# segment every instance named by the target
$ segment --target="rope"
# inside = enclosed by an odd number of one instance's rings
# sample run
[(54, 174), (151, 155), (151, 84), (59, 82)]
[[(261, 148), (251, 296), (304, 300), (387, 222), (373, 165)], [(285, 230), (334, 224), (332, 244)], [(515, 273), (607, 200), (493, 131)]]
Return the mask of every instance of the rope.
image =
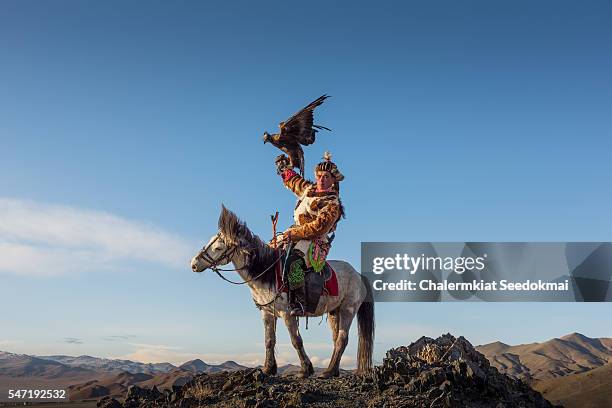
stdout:
[(242, 282), (235, 282), (228, 279), (223, 276), (220, 272), (221, 271), (237, 271), (240, 269), (222, 269), (218, 268), (215, 266), (210, 267), (210, 270), (211, 269), (224, 280), (232, 284), (239, 285), (245, 284), (257, 279), (263, 275), (276, 265), (281, 258), (282, 254), (268, 267), (258, 275), (251, 278)]
[(235, 282), (228, 279), (223, 276), (219, 271), (236, 271), (240, 270), (236, 268), (232, 269), (227, 269), (219, 268), (218, 265), (223, 258), (230, 260), (238, 248), (236, 244), (227, 248), (216, 261), (208, 254), (208, 250), (217, 239), (219, 239), (219, 232), (213, 241), (211, 241), (202, 251), (200, 255), (205, 260), (210, 264), (209, 268), (212, 270), (224, 280), (232, 284), (239, 285), (245, 284), (252, 281), (257, 279), (270, 270), (281, 259), (281, 255), (268, 267), (259, 274), (249, 279), (242, 282)]

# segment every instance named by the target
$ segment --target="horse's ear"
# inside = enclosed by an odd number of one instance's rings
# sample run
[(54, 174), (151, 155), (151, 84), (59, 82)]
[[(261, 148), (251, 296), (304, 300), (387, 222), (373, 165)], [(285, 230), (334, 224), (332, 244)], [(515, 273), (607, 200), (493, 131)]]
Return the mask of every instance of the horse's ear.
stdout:
[(221, 212), (218, 223), (218, 228), (227, 238), (231, 238), (235, 237), (237, 227), (239, 223), (237, 217), (233, 212), (229, 210), (222, 204)]

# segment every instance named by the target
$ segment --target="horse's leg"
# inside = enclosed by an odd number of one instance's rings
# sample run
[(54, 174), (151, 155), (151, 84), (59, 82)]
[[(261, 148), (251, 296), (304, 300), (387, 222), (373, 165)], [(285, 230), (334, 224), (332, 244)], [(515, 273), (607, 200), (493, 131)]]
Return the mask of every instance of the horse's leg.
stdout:
[(292, 343), (298, 354), (302, 368), (302, 372), (300, 373), (300, 377), (305, 378), (315, 373), (311, 362), (304, 349), (303, 345), (303, 341), (299, 332), (297, 317), (293, 317), (285, 313), (284, 320), (290, 335)]
[(355, 316), (355, 310), (352, 308), (342, 309), (336, 311), (335, 319), (339, 319), (337, 327), (337, 331), (334, 342), (334, 349), (328, 368), (319, 375), (320, 378), (329, 378), (333, 376), (339, 376), (339, 371), (340, 361), (344, 351), (348, 343), (348, 339), (349, 331), (352, 321)]
[(338, 316), (338, 311), (328, 312), (328, 323), (332, 332), (332, 337), (334, 345), (337, 339), (339, 326), (338, 325), (339, 321)]
[(277, 366), (275, 358), (274, 350), (276, 341), (276, 322), (277, 320), (275, 316), (263, 310), (262, 311), (262, 319), (264, 324), (265, 338), (265, 344), (266, 352), (264, 368), (261, 370), (265, 373), (269, 375), (275, 375), (277, 372)]

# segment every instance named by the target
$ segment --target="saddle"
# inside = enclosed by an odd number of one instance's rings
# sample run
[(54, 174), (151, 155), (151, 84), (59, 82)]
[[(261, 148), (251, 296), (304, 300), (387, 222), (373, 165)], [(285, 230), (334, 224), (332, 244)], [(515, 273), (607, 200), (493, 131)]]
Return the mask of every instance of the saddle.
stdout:
[[(320, 273), (315, 272), (311, 269), (308, 269), (304, 276), (305, 294), (306, 302), (305, 307), (305, 311), (309, 313), (314, 313), (316, 309), (321, 296), (338, 296), (338, 283), (336, 273), (326, 260), (326, 264)], [(282, 284), (282, 275), (285, 259), (285, 251), (279, 252), (281, 261), (278, 262), (275, 269), (276, 277), (276, 287), (277, 291), (281, 290), (286, 293), (289, 289)]]

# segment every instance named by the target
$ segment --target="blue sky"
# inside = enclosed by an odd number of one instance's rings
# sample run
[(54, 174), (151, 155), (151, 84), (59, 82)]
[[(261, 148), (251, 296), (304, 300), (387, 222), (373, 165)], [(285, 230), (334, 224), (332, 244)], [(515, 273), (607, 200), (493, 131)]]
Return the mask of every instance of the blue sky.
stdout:
[[(347, 260), (358, 268), (361, 241), (610, 241), (610, 208), (612, 69), (610, 48), (612, 7), (608, 2), (530, 1), (500, 2), (327, 2), (147, 2), (7, 1), (0, 3), (0, 291), (0, 349), (34, 354), (65, 353), (179, 362), (197, 356), (209, 361), (235, 360), (256, 363), (263, 357), (263, 329), (247, 290), (227, 285), (212, 274), (194, 275), (188, 268), (189, 259), (214, 232), (221, 202), (241, 216), (258, 235), (270, 236), (269, 214), (279, 209), (283, 226), (289, 226), (294, 198), (284, 189), (274, 171), (275, 149), (261, 143), (263, 130), (274, 131), (278, 122), (324, 92), (334, 96), (317, 111), (317, 122), (333, 129), (305, 151), (308, 169), (318, 162), (324, 150), (330, 150), (346, 177), (341, 189), (348, 216), (340, 225), (332, 257)], [(479, 343), (500, 340), (510, 343), (540, 341), (576, 330), (590, 336), (612, 336), (609, 304), (413, 304), (378, 304), (377, 360), (392, 346), (449, 331)], [(321, 364), (331, 353), (330, 332), (312, 321), (304, 339)], [(297, 361), (283, 328), (279, 335), (279, 353), (284, 361)], [(353, 334), (347, 355), (354, 358), (356, 339)]]

